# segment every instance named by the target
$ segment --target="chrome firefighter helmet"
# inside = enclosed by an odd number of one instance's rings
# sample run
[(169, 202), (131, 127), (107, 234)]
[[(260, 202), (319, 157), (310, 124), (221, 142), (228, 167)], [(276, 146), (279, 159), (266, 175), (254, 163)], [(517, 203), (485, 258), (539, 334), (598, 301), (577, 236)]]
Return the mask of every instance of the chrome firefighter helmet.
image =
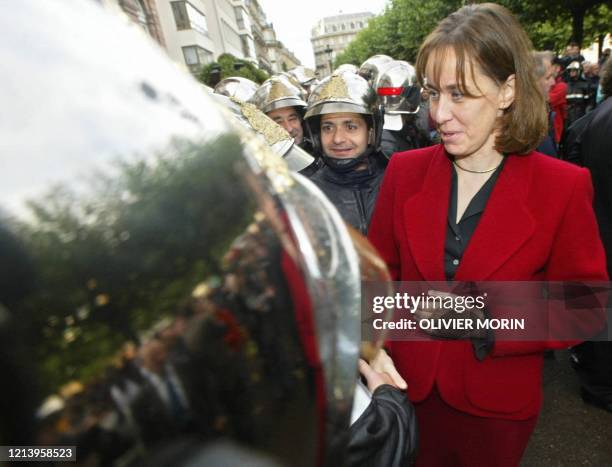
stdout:
[(259, 86), (257, 83), (249, 79), (241, 77), (229, 77), (220, 81), (214, 88), (214, 92), (228, 97), (238, 99), (239, 101), (246, 102), (253, 97)]
[(379, 100), (379, 104), (384, 108), (385, 129), (398, 130), (402, 128), (403, 124), (401, 114), (414, 114), (418, 112), (421, 99), (421, 89), (417, 82), (416, 72), (413, 66), (407, 62), (398, 60), (389, 62), (378, 76), (374, 84), (375, 89)]
[(301, 65), (287, 71), (287, 73), (293, 76), (299, 82), (301, 86), (306, 87), (312, 86), (316, 81), (316, 77), (315, 72), (311, 69)]
[(359, 70), (357, 66), (349, 63), (339, 65), (334, 72), (335, 73), (339, 73), (348, 72), (357, 74)]
[(376, 95), (365, 79), (355, 73), (346, 72), (342, 73), (335, 73), (322, 80), (312, 92), (308, 101), (308, 106), (305, 116), (305, 121), (316, 153), (321, 153), (320, 132), (320, 119), (321, 115), (333, 113), (353, 113), (362, 114), (368, 123), (371, 134), (368, 144), (376, 151), (379, 147), (382, 128), (382, 114), (377, 102)]
[[(344, 444), (340, 442), (348, 426), (359, 351), (360, 267), (368, 265), (334, 207), (312, 183), (287, 169), (287, 165), (258, 138), (238, 124), (189, 75), (176, 68), (138, 29), (107, 13), (97, 2), (22, 0), (11, 7), (11, 15), (0, 15), (2, 32), (24, 39), (17, 45), (2, 41), (0, 51), (8, 70), (0, 75), (0, 99), (11, 118), (0, 121), (0, 163), (5, 181), (0, 188), (0, 262), (7, 273), (0, 276), (0, 364), (6, 384), (0, 385), (4, 410), (0, 422), (0, 441), (5, 445), (76, 445), (80, 463), (92, 459), (106, 465), (208, 465), (201, 459), (207, 443), (224, 438), (279, 459), (281, 464), (302, 467), (343, 465)], [(100, 81), (100, 69), (108, 74)]]
[(371, 57), (362, 63), (358, 70), (358, 74), (364, 78), (372, 87), (376, 80), (385, 67), (389, 65), (393, 60), (392, 58), (386, 55), (380, 54)]
[(306, 107), (305, 92), (302, 88), (298, 86), (287, 77), (282, 75), (275, 75), (264, 82), (257, 90), (249, 102), (253, 104), (263, 112), (266, 113), (282, 108), (289, 107), (297, 107), (302, 109)]
[(252, 130), (266, 142), (273, 152), (282, 157), (285, 161), (290, 170), (298, 172), (308, 167), (314, 162), (314, 158), (296, 144), (294, 138), (281, 126), (261, 111), (253, 104), (234, 98), (223, 95), (215, 94), (215, 99), (229, 110), (240, 123), (250, 130)]

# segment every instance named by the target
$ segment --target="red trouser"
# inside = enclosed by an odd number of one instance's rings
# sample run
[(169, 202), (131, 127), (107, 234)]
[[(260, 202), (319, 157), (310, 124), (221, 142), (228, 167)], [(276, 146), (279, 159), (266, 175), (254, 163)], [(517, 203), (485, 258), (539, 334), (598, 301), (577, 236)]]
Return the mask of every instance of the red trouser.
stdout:
[(419, 427), (419, 452), (415, 467), (515, 467), (519, 465), (530, 436), (537, 422), (537, 416), (526, 420), (509, 420), (479, 417), (456, 410), (442, 400), (438, 392), (435, 388), (424, 401), (415, 404)]

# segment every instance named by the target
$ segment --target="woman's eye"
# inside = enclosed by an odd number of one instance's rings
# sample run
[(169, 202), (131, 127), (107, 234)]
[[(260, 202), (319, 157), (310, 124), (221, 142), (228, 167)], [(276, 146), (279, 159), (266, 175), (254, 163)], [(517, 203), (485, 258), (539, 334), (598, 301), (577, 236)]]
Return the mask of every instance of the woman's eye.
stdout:
[(461, 92), (455, 91), (453, 92), (452, 92), (451, 96), (453, 100), (459, 100), (463, 98), (464, 96)]
[(439, 93), (436, 91), (432, 90), (428, 90), (428, 92), (430, 99), (437, 100), (439, 97)]

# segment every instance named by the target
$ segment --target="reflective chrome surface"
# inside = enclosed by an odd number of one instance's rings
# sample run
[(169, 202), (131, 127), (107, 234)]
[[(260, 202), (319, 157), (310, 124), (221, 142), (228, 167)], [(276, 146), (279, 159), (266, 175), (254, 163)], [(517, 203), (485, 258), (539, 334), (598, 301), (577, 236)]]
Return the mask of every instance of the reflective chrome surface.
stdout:
[(284, 466), (342, 465), (343, 444), (349, 417), (359, 349), (360, 256), (337, 212), (309, 181), (296, 174), (259, 139), (232, 122), (198, 83), (168, 62), (161, 51), (150, 45), (137, 25), (129, 28), (93, 2), (76, 0), (59, 2), (20, 1), (0, 7), (0, 30), (13, 40), (0, 43), (5, 72), (0, 75), (0, 96), (4, 110), (0, 122), (2, 182), (0, 192), (0, 338), (1, 396), (5, 409), (0, 420), (0, 445), (77, 445), (77, 466), (207, 465), (209, 442), (229, 438), (242, 450), (268, 454)]
[(334, 70), (334, 73), (344, 73), (342, 72), (358, 73), (358, 69), (359, 70), (357, 66), (352, 64), (342, 64)]
[(245, 102), (252, 98), (259, 86), (258, 84), (251, 80), (241, 77), (229, 77), (222, 80), (215, 86), (214, 91), (216, 93)]
[(413, 66), (407, 62), (403, 61), (394, 61), (389, 63), (379, 75), (375, 83), (375, 87), (379, 97), (379, 101), (385, 110), (385, 114), (399, 114), (403, 113), (412, 114), (418, 112), (421, 96), (420, 97), (421, 90), (417, 82), (416, 72)]
[(301, 65), (296, 67), (295, 67), (286, 73), (293, 75), (298, 82), (303, 86), (311, 86), (316, 80), (316, 76), (314, 70)]
[(306, 94), (304, 90), (286, 76), (278, 74), (266, 80), (259, 88), (249, 102), (253, 104), (263, 112), (266, 113), (278, 109), (291, 106), (306, 107)]
[(307, 118), (327, 113), (342, 112), (350, 112), (366, 114), (372, 114), (375, 112), (376, 100), (376, 95), (365, 79), (358, 75), (348, 72), (339, 72), (325, 78), (312, 90), (308, 100), (308, 107), (305, 116), (306, 120)]
[(393, 61), (393, 59), (387, 55), (379, 54), (371, 57), (364, 61), (359, 68), (358, 73), (361, 76), (373, 87), (376, 80), (380, 74), (389, 63)]
[(254, 132), (259, 136), (263, 138), (272, 151), (284, 159), (289, 169), (296, 172), (300, 171), (311, 165), (315, 159), (312, 156), (295, 144), (294, 140), (286, 130), (268, 117), (256, 107), (252, 104), (237, 99), (233, 99), (216, 93), (214, 96), (216, 100), (233, 114), (234, 118), (246, 128)]

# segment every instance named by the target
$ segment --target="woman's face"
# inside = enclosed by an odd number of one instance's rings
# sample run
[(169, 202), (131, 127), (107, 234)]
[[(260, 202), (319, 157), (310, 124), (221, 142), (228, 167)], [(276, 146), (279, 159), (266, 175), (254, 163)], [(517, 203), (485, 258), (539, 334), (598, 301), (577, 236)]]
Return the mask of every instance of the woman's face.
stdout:
[[(430, 114), (436, 124), (446, 151), (457, 158), (462, 158), (480, 154), (487, 155), (495, 152), (494, 145), (496, 133), (496, 119), (513, 101), (513, 78), (500, 87), (481, 72), (475, 63), (473, 76), (468, 62), (466, 66), (465, 85), (467, 91), (475, 97), (466, 96), (460, 90), (456, 75), (456, 57), (451, 48), (445, 51), (439, 51), (432, 54), (426, 67), (427, 91), (430, 97)], [(434, 64), (436, 60), (441, 61), (439, 83), (434, 80)]]

